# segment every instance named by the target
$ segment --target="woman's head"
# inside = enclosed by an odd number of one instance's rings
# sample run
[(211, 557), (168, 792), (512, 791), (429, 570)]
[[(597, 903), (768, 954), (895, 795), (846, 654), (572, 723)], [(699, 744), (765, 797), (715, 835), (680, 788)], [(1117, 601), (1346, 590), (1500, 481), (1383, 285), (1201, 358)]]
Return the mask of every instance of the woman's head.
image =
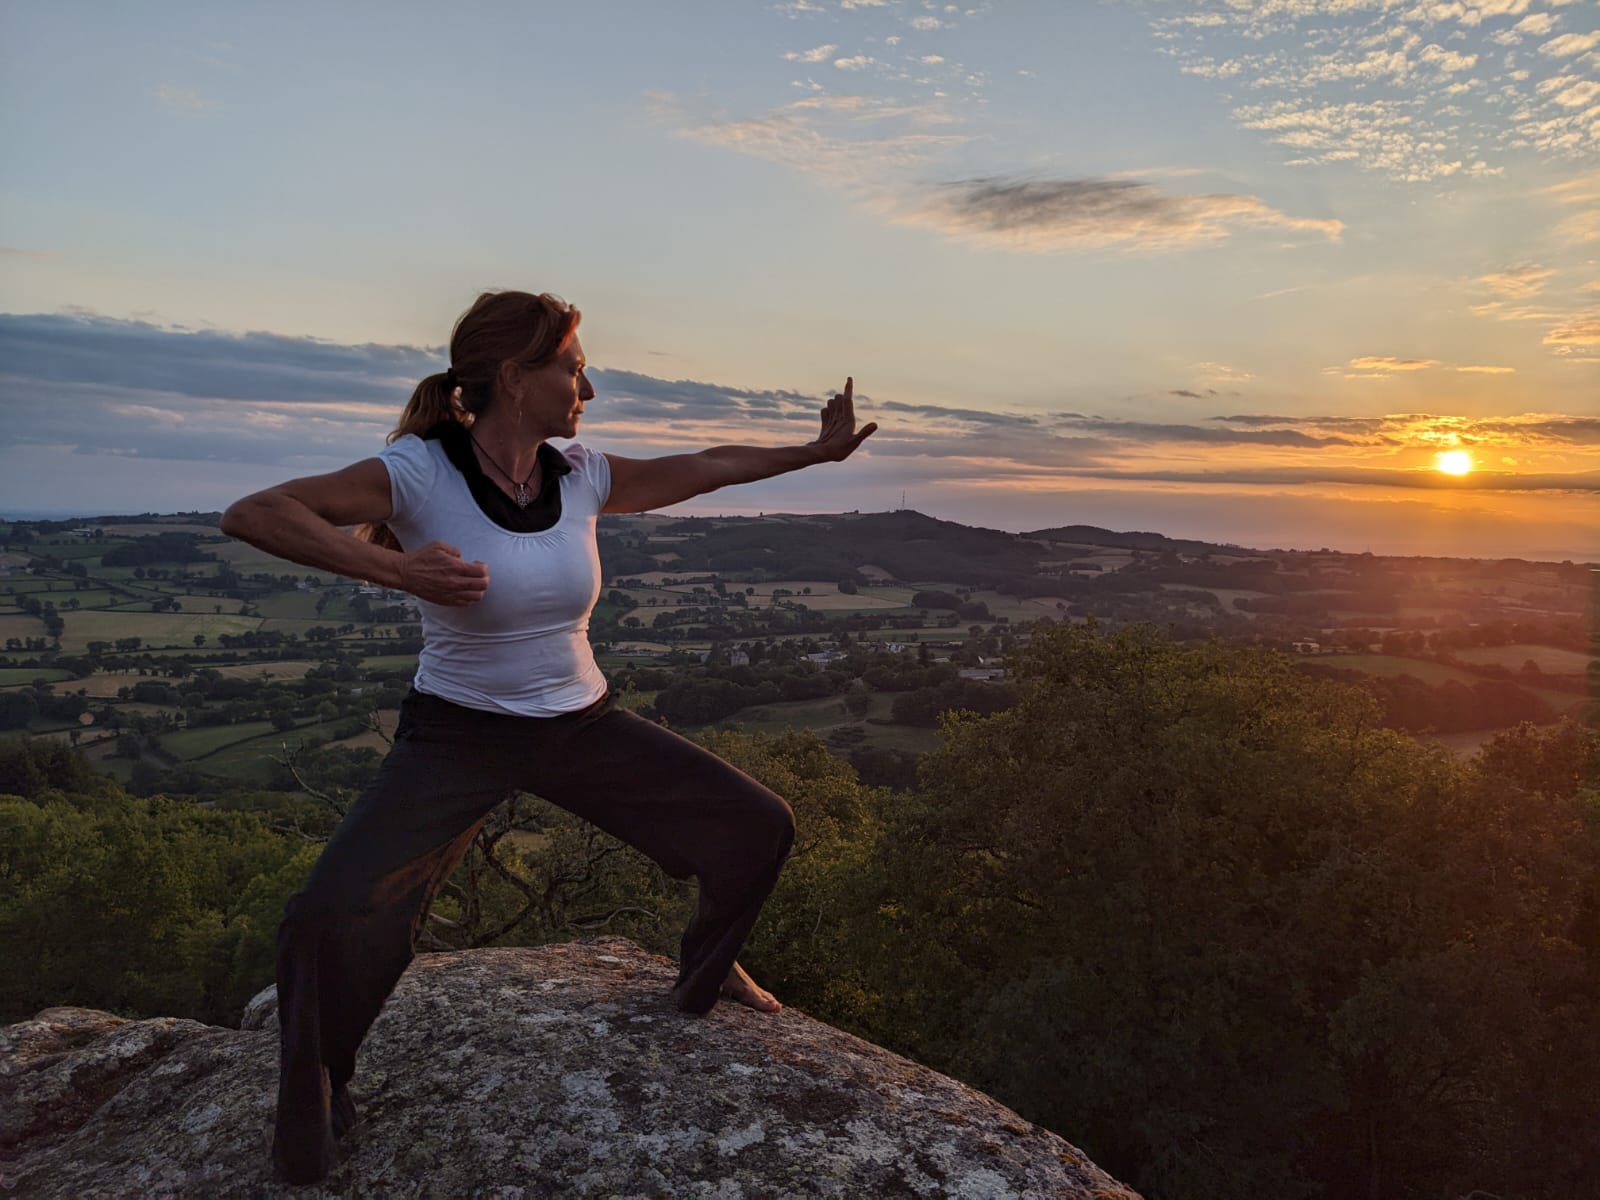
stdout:
[(552, 294), (501, 291), (483, 293), (455, 324), (450, 344), (450, 371), (428, 376), (417, 386), (389, 440), (409, 434), (421, 435), (442, 421), (453, 418), (469, 425), (498, 399), (506, 364), (526, 368), (542, 366), (561, 354), (573, 340), (581, 317), (578, 310)]
[[(450, 342), (450, 370), (428, 376), (417, 385), (388, 441), (410, 434), (422, 435), (449, 419), (469, 426), (500, 397), (504, 379), (553, 362), (572, 346), (580, 319), (580, 311), (553, 295), (505, 291), (483, 293), (456, 322)], [(359, 537), (393, 549), (401, 548), (386, 524), (363, 525), (356, 531)]]

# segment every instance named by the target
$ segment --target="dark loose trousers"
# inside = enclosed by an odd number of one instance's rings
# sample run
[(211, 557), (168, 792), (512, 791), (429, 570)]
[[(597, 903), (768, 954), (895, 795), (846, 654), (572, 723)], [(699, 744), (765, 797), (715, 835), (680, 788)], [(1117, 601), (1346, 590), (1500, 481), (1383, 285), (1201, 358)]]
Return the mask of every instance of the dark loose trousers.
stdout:
[(485, 713), (412, 691), (403, 704), (394, 743), (377, 776), (334, 832), (302, 891), (290, 898), (278, 937), (277, 979), (281, 1046), (281, 1073), (273, 1156), (292, 1183), (320, 1178), (335, 1162), (329, 1104), (349, 1106), (342, 1089), (354, 1072), (357, 1048), (410, 960), (429, 902), (465, 854), (488, 814), (514, 789), (538, 794), (635, 847), (676, 878), (699, 878), (698, 906), (681, 940), (678, 1007), (697, 1014), (710, 1010), (786, 859), (795, 833), (791, 809), (780, 797), (697, 745), (603, 699), (582, 711), (548, 719)]

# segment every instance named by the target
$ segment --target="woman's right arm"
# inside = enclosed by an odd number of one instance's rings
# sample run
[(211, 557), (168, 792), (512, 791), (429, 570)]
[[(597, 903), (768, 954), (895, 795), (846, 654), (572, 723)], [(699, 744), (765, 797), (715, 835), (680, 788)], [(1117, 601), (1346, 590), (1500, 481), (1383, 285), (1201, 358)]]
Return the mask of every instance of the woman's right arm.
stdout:
[(394, 551), (350, 536), (339, 527), (387, 520), (392, 514), (389, 474), (382, 461), (373, 457), (332, 473), (292, 480), (236, 501), (222, 517), (221, 531), (290, 561), (409, 592), (435, 604), (465, 607), (481, 598), (489, 583), (485, 564), (465, 561), (456, 548), (437, 541), (412, 552)]

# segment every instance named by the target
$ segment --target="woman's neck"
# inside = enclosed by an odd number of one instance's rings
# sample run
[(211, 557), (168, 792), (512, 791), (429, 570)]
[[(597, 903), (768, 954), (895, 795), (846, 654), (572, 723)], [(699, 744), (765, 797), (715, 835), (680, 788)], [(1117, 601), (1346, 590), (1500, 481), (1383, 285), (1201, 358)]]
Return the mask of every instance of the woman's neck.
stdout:
[(524, 427), (520, 428), (514, 416), (496, 419), (495, 414), (486, 414), (474, 422), (470, 430), (474, 450), (486, 475), (509, 493), (522, 483), (536, 491), (538, 482), (536, 469), (539, 448), (545, 440)]

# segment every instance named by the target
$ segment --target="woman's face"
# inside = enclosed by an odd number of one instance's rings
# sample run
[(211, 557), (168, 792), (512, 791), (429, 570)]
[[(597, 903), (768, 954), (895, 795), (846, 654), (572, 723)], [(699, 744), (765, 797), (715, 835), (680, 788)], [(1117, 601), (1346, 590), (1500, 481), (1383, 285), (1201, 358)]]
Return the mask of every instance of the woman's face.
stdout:
[(586, 361), (579, 338), (573, 337), (563, 351), (550, 361), (533, 368), (520, 368), (521, 392), (517, 400), (523, 422), (531, 424), (541, 437), (575, 438), (584, 406), (596, 394), (586, 375)]

